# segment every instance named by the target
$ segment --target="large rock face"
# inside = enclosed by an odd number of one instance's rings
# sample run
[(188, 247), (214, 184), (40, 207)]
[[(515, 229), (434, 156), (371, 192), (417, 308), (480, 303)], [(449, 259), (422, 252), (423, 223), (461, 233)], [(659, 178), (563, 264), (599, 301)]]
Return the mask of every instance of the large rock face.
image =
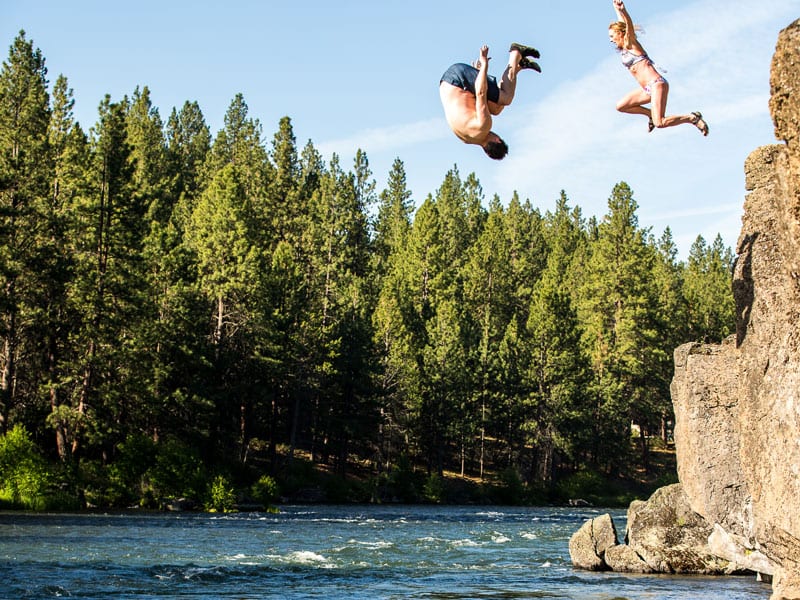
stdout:
[(758, 558), (756, 571), (774, 571), (773, 599), (800, 599), (800, 19), (781, 32), (772, 64), (770, 105), (777, 139), (785, 143), (756, 149), (746, 161), (746, 200), (733, 284), (737, 313), (737, 334), (721, 346), (685, 345), (676, 350), (672, 396), (676, 417), (676, 442), (679, 476), (692, 509), (713, 525), (717, 543), (729, 552)]

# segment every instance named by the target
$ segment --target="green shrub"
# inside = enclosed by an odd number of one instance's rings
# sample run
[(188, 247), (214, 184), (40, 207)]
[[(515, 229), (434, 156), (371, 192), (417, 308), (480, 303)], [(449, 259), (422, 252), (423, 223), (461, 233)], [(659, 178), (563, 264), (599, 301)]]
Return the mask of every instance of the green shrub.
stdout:
[(42, 510), (47, 508), (47, 496), (53, 482), (53, 477), (45, 461), (39, 453), (38, 449), (23, 426), (17, 425), (0, 438), (0, 501), (10, 506), (34, 510)]
[(137, 502), (142, 506), (153, 506), (152, 500), (153, 494), (145, 475), (156, 463), (156, 458), (158, 450), (157, 445), (150, 437), (143, 435), (131, 435), (123, 442), (118, 445), (119, 453), (116, 460), (109, 468), (109, 499), (113, 505), (122, 505)]
[(604, 504), (600, 500), (607, 494), (609, 486), (608, 482), (597, 472), (586, 469), (582, 469), (570, 475), (557, 483), (555, 489), (560, 501), (564, 501), (572, 499), (583, 499), (595, 504)]
[(236, 496), (234, 489), (226, 477), (222, 475), (218, 475), (212, 482), (209, 488), (208, 496), (209, 498), (205, 505), (206, 510), (210, 512), (231, 512), (235, 510)]
[(510, 505), (519, 505), (525, 503), (525, 487), (519, 474), (515, 467), (508, 467), (499, 473), (499, 485), (496, 491), (499, 503)]
[(404, 502), (409, 503), (419, 501), (420, 494), (418, 493), (417, 477), (410, 459), (405, 455), (401, 455), (391, 472), (388, 483), (388, 487), (392, 496)]
[(282, 475), (280, 483), (280, 487), (283, 491), (290, 496), (305, 488), (318, 486), (320, 483), (319, 475), (311, 462), (298, 457), (295, 457), (287, 466)]
[(251, 494), (254, 500), (268, 507), (274, 503), (279, 497), (279, 487), (275, 479), (268, 475), (262, 475), (251, 487)]
[(199, 501), (205, 494), (207, 488), (205, 470), (199, 456), (195, 450), (175, 440), (169, 440), (158, 445), (154, 465), (144, 474), (147, 478), (155, 496), (160, 499), (186, 497)]
[(338, 476), (333, 476), (326, 479), (324, 483), (324, 490), (327, 501), (333, 503), (347, 503), (352, 502), (352, 489), (348, 482), (345, 478)]
[(108, 470), (99, 460), (82, 460), (79, 462), (78, 473), (79, 485), (81, 486), (83, 499), (84, 503), (89, 507), (107, 506), (111, 504), (108, 492), (111, 486), (108, 476)]
[(437, 473), (431, 473), (425, 481), (423, 488), (423, 496), (426, 502), (435, 503), (441, 503), (444, 497), (444, 484), (442, 479)]

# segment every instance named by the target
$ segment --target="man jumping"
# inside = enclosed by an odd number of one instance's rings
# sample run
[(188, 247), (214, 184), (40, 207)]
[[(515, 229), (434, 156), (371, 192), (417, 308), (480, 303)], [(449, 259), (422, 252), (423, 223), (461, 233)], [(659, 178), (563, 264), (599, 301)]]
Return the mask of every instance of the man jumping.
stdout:
[(509, 48), (509, 60), (499, 84), (495, 77), (488, 75), (488, 45), (481, 46), (479, 58), (473, 66), (462, 63), (457, 63), (448, 68), (440, 80), (440, 96), (448, 124), (458, 138), (467, 143), (481, 146), (489, 157), (499, 160), (503, 159), (508, 151), (508, 146), (492, 129), (492, 116), (500, 114), (504, 107), (510, 105), (514, 97), (518, 72), (524, 69), (532, 69), (541, 73), (541, 68), (531, 58), (539, 58), (540, 53), (534, 48), (514, 43)]

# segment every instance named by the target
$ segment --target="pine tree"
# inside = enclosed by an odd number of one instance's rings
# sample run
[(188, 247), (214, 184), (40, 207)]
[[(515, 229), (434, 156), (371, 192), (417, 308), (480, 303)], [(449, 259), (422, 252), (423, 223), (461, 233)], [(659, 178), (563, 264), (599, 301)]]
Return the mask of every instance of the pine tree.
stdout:
[(163, 396), (169, 395), (165, 380), (170, 367), (165, 356), (167, 329), (163, 320), (170, 310), (168, 284), (172, 276), (164, 262), (177, 242), (176, 235), (170, 236), (170, 220), (177, 200), (173, 193), (167, 145), (163, 125), (157, 109), (153, 107), (148, 87), (136, 89), (126, 111), (126, 130), (133, 172), (131, 184), (133, 203), (139, 206), (145, 218), (138, 236), (142, 249), (138, 269), (137, 283), (131, 287), (140, 292), (135, 301), (138, 316), (131, 326), (131, 340), (125, 362), (137, 366), (128, 372), (130, 394), (135, 400), (126, 419), (135, 431), (145, 431), (157, 438), (162, 416)]
[[(653, 417), (660, 416), (659, 433), (663, 440), (667, 441), (667, 425), (672, 419), (672, 403), (670, 397), (669, 384), (672, 379), (674, 368), (672, 356), (674, 350), (688, 339), (688, 320), (687, 306), (683, 293), (683, 266), (677, 259), (678, 252), (673, 240), (671, 230), (668, 226), (657, 243), (651, 243), (656, 253), (656, 258), (652, 271), (652, 282), (658, 297), (657, 309), (658, 313), (659, 343), (664, 352), (657, 364), (658, 376), (662, 386), (657, 397), (661, 400), (654, 405)], [(650, 423), (650, 432), (655, 423)]]
[[(49, 238), (44, 254), (48, 258), (42, 268), (47, 283), (43, 288), (42, 312), (38, 320), (42, 325), (42, 353), (46, 358), (46, 387), (51, 413), (57, 416), (63, 409), (69, 414), (69, 382), (72, 377), (70, 366), (74, 351), (69, 342), (81, 318), (68, 300), (68, 291), (75, 269), (75, 259), (72, 252), (70, 233), (74, 228), (72, 223), (75, 203), (86, 194), (86, 173), (89, 157), (88, 140), (78, 124), (74, 120), (72, 111), (74, 103), (72, 90), (68, 88), (66, 79), (62, 76), (57, 79), (53, 92), (53, 104), (49, 132), (49, 142), (54, 162), (54, 175), (51, 187), (51, 201), (48, 212)], [(71, 433), (56, 416), (55, 439), (58, 456), (63, 462), (70, 458), (72, 451)]]
[(549, 256), (547, 269), (534, 288), (527, 328), (530, 366), (525, 380), (529, 395), (524, 402), (525, 409), (523, 429), (533, 450), (531, 461), (531, 480), (548, 483), (552, 482), (558, 462), (558, 454), (573, 458), (580, 451), (585, 440), (581, 434), (589, 425), (589, 364), (580, 344), (581, 330), (564, 273), (562, 249), (555, 247)]
[(522, 202), (517, 193), (514, 193), (505, 212), (505, 228), (510, 247), (510, 266), (512, 273), (514, 290), (513, 295), (518, 322), (523, 324), (527, 322), (533, 285), (539, 278), (547, 260), (548, 250), (544, 233), (544, 221), (539, 211), (533, 207), (529, 200)]
[(142, 316), (138, 312), (141, 286), (141, 245), (145, 227), (146, 206), (135, 193), (133, 182), (134, 166), (127, 138), (126, 121), (127, 102), (113, 103), (107, 96), (100, 106), (100, 117), (90, 141), (91, 153), (86, 173), (86, 192), (75, 198), (73, 205), (73, 229), (69, 232), (75, 248), (75, 275), (68, 289), (70, 306), (81, 318), (73, 338), (75, 351), (71, 366), (73, 386), (69, 403), (63, 403), (60, 412), (51, 414), (51, 426), (71, 431), (73, 453), (78, 451), (88, 433), (97, 433), (92, 438), (101, 447), (110, 450), (124, 431), (133, 399), (129, 387), (131, 370), (135, 368), (128, 359), (129, 344), (133, 337), (131, 327)]
[[(248, 202), (255, 203), (257, 198), (263, 201), (264, 192), (273, 176), (266, 150), (261, 142), (262, 129), (259, 120), (249, 117), (249, 109), (242, 94), (237, 94), (229, 106), (224, 119), (224, 125), (215, 138), (203, 170), (205, 184), (209, 183), (225, 165), (231, 164), (239, 177), (243, 189), (244, 197)], [(263, 206), (258, 210), (267, 210)]]
[(239, 460), (246, 460), (250, 440), (260, 425), (257, 415), (267, 411), (262, 407), (270, 402), (259, 382), (269, 377), (273, 341), (266, 332), (271, 329), (269, 280), (275, 236), (269, 193), (275, 170), (261, 141), (261, 127), (259, 121), (249, 117), (247, 105), (240, 93), (232, 101), (225, 116), (223, 129), (217, 133), (203, 169), (203, 191), (194, 206), (185, 239), (197, 262), (198, 284), (210, 310), (209, 347), (212, 358), (211, 381), (207, 388), (215, 408), (215, 435), (222, 451), (228, 456), (236, 450)]
[(353, 375), (348, 364), (351, 339), (345, 340), (343, 328), (353, 325), (351, 321), (364, 307), (363, 279), (367, 256), (366, 215), (359, 210), (354, 176), (343, 171), (340, 166), (338, 156), (334, 155), (327, 172), (321, 176), (319, 187), (311, 197), (309, 226), (304, 234), (304, 245), (308, 250), (307, 290), (308, 296), (307, 312), (303, 316), (305, 330), (309, 332), (306, 341), (307, 358), (313, 366), (309, 381), (313, 403), (311, 410), (311, 434), (315, 457), (327, 462), (331, 452), (335, 452), (339, 468), (344, 468), (340, 455), (349, 437), (342, 427), (342, 415), (353, 396), (342, 385)]
[(200, 188), (200, 171), (209, 151), (210, 137), (202, 113), (196, 103), (186, 102), (180, 111), (173, 109), (165, 129), (149, 99), (149, 92), (146, 87), (141, 93), (137, 88), (127, 116), (132, 155), (136, 165), (134, 181), (147, 206), (146, 228), (142, 241), (142, 268), (144, 283), (140, 306), (142, 316), (137, 323), (135, 335), (135, 350), (141, 371), (139, 414), (136, 429), (156, 440), (178, 434), (183, 440), (195, 439), (198, 446), (206, 441), (204, 433), (212, 416), (202, 405), (202, 396), (208, 381), (204, 365), (207, 357), (207, 339), (202, 328), (196, 327), (208, 316), (195, 284), (196, 276), (192, 254), (184, 243), (184, 231), (191, 228), (191, 216)]
[(735, 330), (735, 309), (731, 284), (732, 280), (733, 254), (729, 248), (725, 248), (719, 234), (712, 245), (708, 246), (702, 236), (698, 236), (691, 248), (684, 274), (683, 294), (688, 305), (689, 339), (706, 342), (719, 342)]
[[(437, 421), (428, 410), (434, 400), (431, 396), (431, 380), (434, 376), (425, 360), (425, 348), (430, 344), (428, 322), (434, 318), (438, 301), (435, 282), (444, 266), (444, 254), (441, 242), (438, 212), (433, 200), (429, 195), (416, 212), (405, 250), (398, 257), (398, 269), (394, 272), (403, 275), (387, 279), (382, 300), (389, 305), (380, 307), (388, 314), (381, 319), (381, 333), (385, 340), (384, 344), (390, 352), (390, 365), (397, 374), (397, 387), (404, 404), (402, 410), (403, 419), (398, 418), (399, 426), (420, 448), (430, 468), (435, 464), (439, 450), (434, 441), (444, 439), (443, 422)], [(391, 311), (399, 313), (396, 318), (390, 321)]]
[(275, 233), (271, 236), (275, 242), (284, 240), (296, 246), (305, 225), (303, 217), (306, 198), (300, 198), (300, 166), (291, 120), (287, 117), (280, 119), (279, 128), (273, 138), (270, 157), (274, 166), (274, 174), (270, 181), (268, 191), (269, 229)]
[[(282, 430), (290, 431), (290, 454), (294, 452), (301, 399), (304, 394), (301, 383), (304, 378), (300, 373), (304, 367), (307, 355), (304, 350), (303, 329), (299, 326), (307, 292), (303, 284), (304, 275), (302, 266), (306, 261), (301, 237), (308, 223), (309, 189), (303, 186), (303, 165), (299, 156), (290, 118), (285, 117), (280, 120), (278, 130), (274, 135), (269, 157), (273, 166), (273, 174), (267, 189), (265, 229), (269, 234), (264, 236), (266, 260), (262, 281), (260, 348), (258, 352), (264, 364), (266, 377), (270, 384), (266, 390), (268, 404), (262, 411), (268, 422), (263, 424), (269, 443), (270, 457), (274, 460), (277, 452), (278, 432)], [(314, 148), (310, 144), (306, 151), (313, 154)]]
[[(468, 261), (464, 269), (464, 293), (467, 312), (471, 318), (464, 323), (474, 323), (476, 328), (474, 335), (470, 340), (477, 369), (475, 375), (475, 405), (473, 409), (478, 414), (465, 414), (463, 418), (462, 449), (472, 437), (472, 429), (478, 426), (480, 439), (479, 456), (479, 476), (483, 477), (485, 472), (487, 427), (493, 418), (500, 417), (503, 393), (497, 361), (497, 352), (509, 322), (514, 314), (514, 286), (511, 256), (511, 246), (508, 239), (504, 212), (496, 196), (491, 203), (485, 227), (468, 253)], [(461, 449), (463, 476), (466, 451)], [(496, 431), (491, 431), (492, 437), (496, 437)]]
[(481, 204), (476, 195), (477, 191), (475, 178), (470, 180), (471, 186), (468, 190), (461, 178), (456, 166), (455, 167), (446, 174), (443, 182), (437, 191), (435, 199), (439, 225), (439, 233), (445, 266), (438, 275), (441, 280), (436, 283), (437, 287), (451, 294), (458, 293), (459, 282), (457, 276), (466, 260), (467, 250), (475, 240), (477, 232), (474, 222), (479, 219), (470, 212), (477, 210), (475, 203)]
[[(628, 453), (631, 421), (645, 426), (654, 417), (655, 407), (661, 403), (659, 395), (663, 387), (657, 366), (663, 359), (664, 350), (659, 343), (657, 292), (650, 280), (656, 253), (647, 244), (647, 232), (639, 228), (636, 213), (637, 205), (627, 184), (621, 183), (616, 185), (609, 200), (609, 212), (597, 227), (597, 240), (591, 244), (591, 257), (586, 269), (579, 310), (584, 329), (584, 340), (592, 361), (592, 365), (599, 390), (599, 401), (595, 416), (597, 447), (595, 457), (613, 472), (620, 472), (624, 465), (623, 460)], [(646, 464), (646, 452), (642, 457)]]
[(9, 55), (0, 72), (0, 237), (4, 240), (0, 252), (0, 434), (8, 429), (11, 413), (20, 395), (32, 384), (21, 379), (20, 361), (31, 324), (26, 314), (33, 300), (30, 296), (37, 287), (36, 255), (41, 242), (40, 231), (43, 222), (40, 217), (49, 199), (48, 188), (53, 177), (48, 144), (48, 130), (50, 114), (45, 62), (40, 50), (34, 48), (22, 30), (10, 47)]
[(238, 179), (235, 166), (229, 163), (222, 168), (199, 198), (192, 214), (191, 226), (186, 233), (186, 242), (196, 257), (199, 289), (209, 308), (209, 339), (213, 354), (215, 376), (211, 392), (216, 404), (218, 435), (224, 438), (236, 430), (245, 396), (231, 397), (230, 388), (237, 379), (229, 369), (243, 367), (247, 357), (240, 345), (252, 324), (251, 302), (252, 282), (257, 279), (260, 265), (260, 248), (253, 244), (249, 234), (247, 206), (244, 187)]
[(403, 163), (400, 159), (395, 159), (388, 176), (387, 188), (379, 194), (380, 202), (374, 227), (375, 269), (380, 275), (388, 270), (389, 257), (397, 253), (404, 245), (411, 226), (412, 205), (411, 198), (411, 192), (407, 187), (406, 175)]
[(372, 318), (375, 348), (380, 362), (380, 382), (378, 386), (381, 401), (380, 412), (379, 443), (380, 465), (388, 469), (397, 451), (403, 447), (404, 434), (409, 429), (404, 407), (409, 391), (405, 384), (412, 379), (412, 358), (407, 318), (409, 314), (409, 282), (406, 269), (407, 248), (411, 230), (411, 193), (407, 188), (405, 171), (402, 161), (396, 158), (388, 177), (387, 188), (381, 192), (377, 218), (374, 226), (373, 253), (371, 267), (375, 298), (375, 308)]
[(420, 443), (425, 451), (429, 472), (442, 476), (446, 459), (455, 441), (459, 441), (470, 428), (469, 418), (471, 411), (469, 400), (472, 394), (467, 352), (462, 325), (462, 309), (452, 298), (444, 297), (437, 302), (435, 314), (425, 323), (427, 344), (422, 349), (420, 357), (423, 366), (421, 370), (421, 393), (419, 409)]
[(128, 107), (126, 117), (127, 140), (131, 150), (131, 159), (134, 165), (133, 182), (136, 192), (142, 199), (137, 201), (147, 207), (148, 221), (166, 222), (171, 214), (174, 197), (168, 194), (167, 148), (163, 125), (157, 109), (152, 105), (149, 88), (145, 86), (142, 90), (136, 89)]
[[(184, 195), (190, 198), (195, 198), (199, 192), (202, 169), (210, 150), (211, 142), (210, 133), (199, 105), (195, 102), (191, 103), (186, 101), (180, 111), (173, 109), (166, 126), (167, 147), (170, 166), (170, 173), (174, 180), (174, 195), (177, 199)], [(190, 205), (188, 211), (192, 210)]]

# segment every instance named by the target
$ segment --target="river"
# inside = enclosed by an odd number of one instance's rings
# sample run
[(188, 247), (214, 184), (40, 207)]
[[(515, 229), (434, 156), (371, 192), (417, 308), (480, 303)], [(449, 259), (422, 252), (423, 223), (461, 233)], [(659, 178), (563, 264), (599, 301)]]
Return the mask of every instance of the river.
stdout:
[(769, 597), (770, 588), (749, 577), (691, 577), (631, 575), (583, 572), (572, 569), (568, 551), (568, 539), (586, 519), (610, 511), (621, 533), (625, 525), (624, 511), (555, 508), (400, 506), (282, 506), (278, 514), (110, 513), (64, 514), (0, 513), (0, 599), (78, 598), (151, 599), (180, 598), (207, 599), (318, 598), (337, 600), (356, 598), (476, 599), (675, 600), (762, 600)]

